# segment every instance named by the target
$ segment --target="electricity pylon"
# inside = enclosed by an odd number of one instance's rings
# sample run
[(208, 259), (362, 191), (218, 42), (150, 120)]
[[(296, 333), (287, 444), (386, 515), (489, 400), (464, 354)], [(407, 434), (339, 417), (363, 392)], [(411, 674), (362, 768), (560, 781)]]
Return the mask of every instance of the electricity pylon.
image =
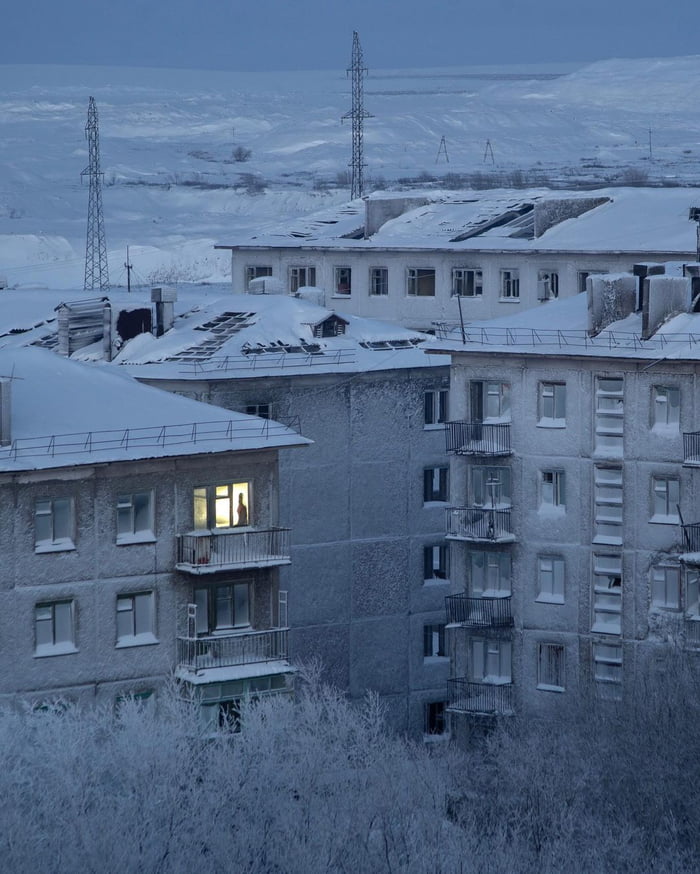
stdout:
[(81, 178), (87, 176), (89, 180), (89, 194), (84, 289), (109, 289), (107, 254), (102, 205), (102, 174), (100, 168), (100, 160), (98, 114), (94, 98), (90, 96), (85, 134), (88, 141), (89, 157), (88, 167), (81, 174)]
[(359, 39), (358, 33), (354, 30), (351, 66), (347, 69), (347, 73), (352, 74), (352, 106), (351, 111), (345, 114), (342, 119), (350, 118), (352, 122), (352, 160), (350, 165), (351, 169), (351, 199), (359, 198), (363, 195), (364, 187), (363, 172), (364, 168), (363, 153), (363, 119), (373, 116), (364, 110), (363, 99), (363, 80), (368, 71), (363, 65), (363, 55)]

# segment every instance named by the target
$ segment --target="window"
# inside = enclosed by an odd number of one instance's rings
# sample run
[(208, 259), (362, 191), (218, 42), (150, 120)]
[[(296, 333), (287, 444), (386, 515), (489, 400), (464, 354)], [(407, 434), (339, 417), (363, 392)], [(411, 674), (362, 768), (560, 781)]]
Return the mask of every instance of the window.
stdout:
[(565, 582), (565, 562), (563, 557), (552, 555), (541, 555), (537, 557), (538, 587), (537, 601), (548, 603), (564, 604)]
[(424, 547), (424, 581), (443, 581), (447, 579), (449, 575), (449, 548), (447, 544), (442, 544), (438, 545)]
[(494, 381), (471, 380), (469, 385), (470, 389), (470, 399), (471, 421), (475, 423), (482, 423), (510, 421), (510, 384)]
[(596, 378), (596, 413), (595, 420), (596, 430), (595, 445), (596, 451), (611, 455), (621, 455), (623, 448), (623, 416), (624, 412), (623, 395), (623, 380), (619, 378)]
[(272, 405), (268, 403), (261, 403), (259, 404), (248, 404), (245, 408), (245, 413), (249, 415), (257, 416), (261, 418), (268, 419), (272, 419)]
[(593, 631), (611, 634), (621, 634), (622, 593), (622, 561), (620, 555), (609, 555), (593, 554)]
[(247, 482), (200, 487), (194, 489), (194, 526), (196, 530), (226, 528), (251, 525), (252, 514), (250, 504), (251, 484)]
[(654, 386), (652, 390), (652, 428), (677, 432), (679, 428), (680, 418), (680, 391), (678, 387)]
[(618, 645), (595, 643), (593, 647), (594, 677), (601, 697), (617, 700), (621, 699), (622, 689), (622, 647)]
[(445, 642), (445, 624), (429, 624), (424, 626), (424, 637), (423, 652), (424, 658), (446, 657)]
[(436, 281), (435, 280), (435, 270), (432, 268), (408, 268), (407, 273), (407, 294), (410, 296), (435, 296)]
[(448, 389), (441, 389), (439, 390), (431, 390), (424, 393), (424, 422), (425, 426), (444, 424), (448, 418)]
[(565, 688), (565, 648), (562, 644), (538, 643), (538, 673), (537, 688), (541, 690), (563, 692)]
[(441, 735), (445, 733), (446, 729), (446, 721), (445, 717), (446, 711), (446, 704), (443, 700), (436, 702), (429, 702), (424, 705), (424, 734), (429, 735)]
[(35, 548), (37, 552), (74, 549), (74, 503), (72, 498), (58, 498), (56, 499), (40, 499), (35, 502)]
[(538, 273), (538, 300), (543, 301), (557, 298), (559, 293), (559, 276), (557, 271), (541, 270)]
[(347, 296), (351, 294), (351, 267), (334, 267), (334, 294), (339, 295)]
[(469, 675), (472, 682), (503, 684), (511, 683), (511, 641), (495, 638), (470, 638), (470, 652)]
[(678, 511), (680, 499), (680, 480), (676, 477), (652, 476), (652, 516), (650, 521), (677, 525), (680, 521)]
[(255, 265), (253, 266), (247, 266), (245, 271), (246, 281), (246, 290), (249, 286), (250, 282), (254, 279), (262, 277), (268, 277), (273, 275), (272, 266), (259, 266)]
[(483, 277), (482, 270), (478, 269), (464, 268), (454, 268), (452, 272), (452, 295), (462, 297), (471, 297), (482, 296), (483, 292)]
[(501, 509), (508, 509), (511, 505), (511, 482), (510, 469), (506, 467), (478, 466), (469, 466), (469, 498), (471, 506)]
[(556, 470), (552, 471), (541, 471), (541, 508), (554, 508), (565, 509), (566, 498), (565, 487), (565, 472)]
[(679, 567), (661, 566), (654, 566), (651, 572), (651, 603), (653, 607), (676, 610), (680, 608), (680, 571)]
[(594, 531), (594, 543), (622, 545), (623, 500), (622, 481), (622, 467), (608, 467), (594, 466), (594, 494), (595, 508)]
[(566, 416), (566, 383), (540, 382), (539, 387), (539, 424), (548, 427), (564, 427)]
[(514, 269), (508, 269), (500, 271), (500, 279), (501, 299), (506, 300), (519, 301), (519, 271)]
[(119, 495), (117, 499), (117, 543), (131, 543), (154, 539), (153, 500), (153, 491)]
[(35, 654), (39, 656), (48, 655), (55, 655), (76, 652), (74, 632), (74, 606), (72, 600), (47, 603), (40, 603), (35, 606)]
[(448, 473), (449, 469), (446, 467), (436, 467), (424, 469), (424, 503), (437, 502), (448, 502)]
[(117, 596), (117, 647), (124, 647), (153, 643), (157, 643), (154, 631), (154, 596), (153, 591), (122, 595)]
[(197, 635), (212, 635), (230, 631), (236, 628), (249, 626), (251, 622), (250, 582), (246, 581), (235, 583), (227, 583), (196, 587), (194, 591), (194, 602), (196, 609), (195, 628)]
[(384, 267), (374, 267), (370, 269), (369, 290), (369, 294), (373, 296), (384, 296), (388, 295), (388, 269)]
[(686, 612), (689, 617), (696, 619), (700, 619), (700, 570), (695, 567), (688, 567), (686, 570)]
[(473, 597), (508, 597), (511, 593), (511, 556), (509, 552), (503, 551), (471, 550), (468, 553), (469, 595)]
[(295, 293), (300, 288), (307, 286), (316, 286), (316, 268), (313, 266), (293, 266), (289, 268), (289, 281), (290, 293)]

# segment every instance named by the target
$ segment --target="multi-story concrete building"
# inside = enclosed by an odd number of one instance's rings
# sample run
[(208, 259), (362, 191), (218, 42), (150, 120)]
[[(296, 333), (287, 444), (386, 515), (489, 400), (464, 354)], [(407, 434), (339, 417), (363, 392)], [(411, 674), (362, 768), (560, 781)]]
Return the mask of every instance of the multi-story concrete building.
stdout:
[(697, 198), (691, 189), (634, 189), (571, 192), (540, 190), (403, 193), (381, 192), (344, 206), (305, 217), (283, 227), (260, 231), (256, 237), (217, 247), (231, 250), (233, 292), (246, 292), (251, 282), (267, 279), (292, 294), (305, 285), (320, 288), (326, 306), (337, 306), (347, 313), (394, 322), (428, 331), (434, 321), (488, 319), (584, 291), (588, 274), (627, 271), (637, 262), (659, 262), (695, 258), (695, 226), (688, 221), (689, 209)]
[(675, 646), (695, 651), (700, 645), (700, 543), (698, 517), (700, 430), (700, 315), (696, 311), (696, 266), (687, 268), (688, 275), (656, 275), (643, 280), (641, 298), (635, 275), (589, 279), (588, 294), (549, 305), (545, 326), (531, 313), (469, 326), (465, 336), (444, 333), (439, 347), (451, 356), (451, 420), (447, 427), (451, 490), (445, 530), (451, 545), (452, 589), (447, 604), (447, 636), (452, 668), (446, 699), (453, 733), (460, 735), (477, 721), (516, 711), (540, 715), (556, 711), (568, 698), (593, 690), (602, 696), (623, 697), (637, 669)]
[(0, 677), (0, 698), (110, 701), (128, 693), (146, 697), (172, 674), (200, 697), (205, 718), (214, 723), (232, 716), (244, 695), (288, 689), (294, 669), (288, 660), (286, 602), (279, 585), (279, 568), (290, 562), (289, 531), (278, 523), (278, 450), (309, 443), (288, 427), (160, 392), (114, 372), (60, 359), (49, 351), (25, 348), (0, 351), (0, 466), (0, 540), (3, 557), (0, 632), (4, 668)]

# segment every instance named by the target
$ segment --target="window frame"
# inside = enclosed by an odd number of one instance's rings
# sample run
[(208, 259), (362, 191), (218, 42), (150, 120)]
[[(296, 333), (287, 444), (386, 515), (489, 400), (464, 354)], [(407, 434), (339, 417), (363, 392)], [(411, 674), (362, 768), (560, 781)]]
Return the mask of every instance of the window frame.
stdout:
[(497, 380), (481, 379), (469, 380), (469, 395), (470, 419), (472, 423), (483, 424), (495, 423), (499, 424), (511, 422), (511, 383)]
[[(676, 386), (656, 385), (652, 387), (651, 414), (651, 424), (652, 430), (673, 433), (678, 433), (680, 429), (680, 407), (681, 399), (680, 387)], [(663, 412), (663, 417), (659, 414)]]
[(429, 430), (438, 428), (443, 429), (449, 417), (449, 389), (445, 388), (438, 388), (424, 391), (424, 429)]
[(469, 596), (476, 598), (507, 598), (512, 596), (512, 556), (510, 550), (489, 550), (469, 549), (466, 556), (467, 584)]
[[(436, 297), (437, 283), (436, 269), (433, 267), (406, 267), (406, 294), (410, 297)], [(428, 291), (422, 290), (425, 282), (432, 289)]]
[(255, 279), (273, 276), (273, 269), (272, 265), (246, 265), (245, 270), (245, 284), (246, 292), (249, 288), (250, 282)]
[(566, 689), (566, 649), (563, 643), (545, 642), (538, 642), (537, 659), (537, 690), (563, 693)]
[[(288, 268), (288, 281), (290, 294), (295, 294), (300, 288), (307, 287), (316, 287), (316, 265), (290, 265)], [(301, 278), (303, 271), (303, 282)]]
[(556, 510), (563, 512), (566, 510), (566, 471), (559, 469), (547, 469), (540, 471), (540, 508)]
[(424, 583), (433, 584), (443, 584), (449, 581), (449, 557), (450, 555), (449, 544), (445, 543), (424, 546), (423, 551), (423, 577)]
[[(552, 554), (539, 554), (537, 558), (537, 577), (538, 593), (536, 597), (536, 602), (554, 604), (564, 604), (566, 589), (566, 562), (564, 556)], [(548, 562), (551, 566), (550, 568), (544, 567)]]
[(507, 302), (520, 302), (520, 272), (518, 268), (502, 268), (499, 274), (499, 300)]
[[(653, 565), (650, 571), (650, 608), (676, 612), (681, 611), (681, 568), (677, 565), (662, 565)], [(663, 592), (662, 597), (658, 597), (659, 590)], [(673, 594), (669, 599), (669, 592)]]
[[(77, 652), (76, 640), (75, 605), (74, 599), (67, 598), (54, 601), (47, 601), (37, 602), (34, 607), (34, 623), (35, 645), (34, 653), (35, 657), (42, 657), (68, 654)], [(41, 640), (48, 628), (50, 633), (51, 641)], [(41, 610), (50, 610), (50, 616), (39, 616)], [(59, 627), (67, 628), (67, 633), (59, 639), (58, 635), (63, 633)], [(57, 616), (57, 608), (60, 608), (60, 616)]]
[[(155, 521), (154, 490), (149, 490), (117, 494), (117, 524), (116, 542), (119, 546), (137, 543), (152, 542), (156, 540), (155, 533)], [(147, 496), (146, 519), (147, 524), (140, 528), (136, 528), (138, 511), (134, 499)], [(120, 531), (120, 510), (128, 510), (130, 519), (129, 531)]]
[(423, 504), (444, 503), (449, 502), (449, 466), (436, 466), (424, 468), (423, 473)]
[[(469, 637), (469, 657), (468, 661), (469, 681), (486, 685), (510, 685), (512, 681), (512, 641), (506, 638), (490, 637), (475, 637)], [(491, 673), (490, 669), (497, 664), (498, 673)], [(476, 652), (481, 649), (481, 653)], [(481, 666), (481, 671), (477, 670)], [(507, 667), (507, 671), (503, 670)]]
[(388, 271), (388, 267), (369, 267), (369, 296), (374, 297), (379, 297), (388, 296), (389, 292)]
[(538, 301), (544, 301), (557, 299), (559, 295), (559, 271), (552, 269), (540, 269), (538, 272)]
[[(39, 553), (75, 550), (76, 529), (75, 514), (75, 499), (71, 497), (60, 497), (56, 498), (36, 498), (34, 505), (34, 518), (35, 552)], [(48, 537), (39, 537), (40, 531), (46, 523), (39, 523), (39, 519), (48, 519)], [(63, 520), (59, 519), (59, 514), (65, 512), (67, 519)], [(46, 509), (40, 509), (40, 505), (48, 505)]]
[(483, 297), (483, 268), (459, 267), (452, 267), (452, 297), (470, 298)]
[(438, 659), (443, 660), (448, 658), (446, 647), (445, 627), (445, 623), (426, 623), (423, 627), (423, 656), (424, 660), (433, 660)]
[[(249, 629), (253, 627), (254, 584), (252, 578), (224, 580), (220, 582), (200, 583), (192, 586), (192, 603), (196, 605), (195, 620), (195, 635), (199, 638), (210, 638), (228, 636), (242, 630)], [(231, 623), (225, 621), (225, 615), (219, 616), (223, 600), (229, 604)], [(245, 589), (245, 607), (244, 616), (237, 616), (238, 609), (237, 604)], [(206, 631), (204, 627), (203, 612), (206, 623)], [(205, 598), (197, 595), (204, 592)], [(199, 609), (204, 604), (204, 611)], [(230, 592), (226, 593), (227, 588)]]
[[(156, 620), (155, 613), (155, 594), (153, 590), (121, 593), (116, 596), (116, 648), (124, 648), (159, 643), (155, 631)], [(125, 620), (126, 614), (129, 614), (130, 631), (119, 631)]]
[[(253, 485), (252, 480), (242, 480), (237, 482), (210, 484), (193, 487), (193, 530), (198, 531), (222, 531), (236, 529), (244, 530), (254, 527), (251, 520), (254, 516)], [(217, 513), (223, 509), (222, 504), (227, 497), (229, 502), (228, 517), (230, 525), (217, 524)], [(243, 494), (243, 504), (246, 510), (245, 523), (239, 522), (240, 494)], [(229, 490), (228, 496), (216, 493), (220, 490), (225, 488)], [(205, 524), (200, 524), (205, 516)], [(202, 508), (205, 508), (203, 516)]]
[[(651, 512), (650, 523), (657, 524), (667, 524), (676, 525), (680, 524), (680, 517), (678, 511), (681, 493), (681, 482), (680, 477), (666, 474), (652, 474), (651, 479)], [(674, 508), (675, 512), (668, 512)], [(674, 492), (676, 492), (674, 501)]]
[[(469, 506), (487, 509), (512, 509), (512, 482), (511, 467), (504, 465), (469, 465), (468, 476), (468, 484)], [(477, 483), (476, 479), (481, 479), (482, 483)]]
[[(619, 637), (622, 633), (623, 589), (623, 568), (622, 555), (618, 553), (605, 553), (595, 552), (592, 557), (591, 603), (592, 613), (592, 620), (591, 629), (593, 633), (614, 635)], [(610, 622), (604, 617), (617, 617), (616, 621)]]
[[(334, 277), (333, 296), (350, 297), (352, 292), (352, 267), (344, 265), (342, 266), (334, 266)], [(345, 288), (348, 290), (340, 290)]]
[[(538, 426), (563, 429), (566, 425), (566, 382), (541, 380), (539, 384), (538, 397), (539, 402), (538, 417)], [(564, 416), (557, 416), (556, 412), (563, 412)]]

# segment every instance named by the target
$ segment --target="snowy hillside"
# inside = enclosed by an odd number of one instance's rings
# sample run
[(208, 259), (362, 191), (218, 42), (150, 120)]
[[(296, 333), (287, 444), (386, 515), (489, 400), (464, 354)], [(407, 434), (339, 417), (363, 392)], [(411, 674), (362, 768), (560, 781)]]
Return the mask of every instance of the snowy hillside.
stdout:
[[(0, 142), (0, 273), (14, 286), (82, 287), (88, 191), (79, 178), (88, 161), (84, 130), (89, 96), (95, 96), (99, 112), (106, 230), (112, 284), (124, 284), (127, 244), (136, 282), (225, 281), (229, 258), (213, 250), (213, 243), (231, 241), (266, 224), (347, 200), (345, 177), (350, 156), (350, 125), (339, 120), (350, 108), (350, 85), (343, 72), (243, 74), (132, 69), (4, 66), (0, 88), (3, 136)], [(365, 154), (369, 187), (414, 181), (482, 185), (490, 183), (560, 185), (656, 182), (693, 184), (700, 179), (700, 119), (693, 100), (700, 87), (700, 56), (676, 59), (603, 61), (578, 70), (469, 68), (443, 70), (371, 71), (365, 83), (365, 108), (374, 115), (365, 124)], [(449, 163), (438, 151), (444, 135)]]

